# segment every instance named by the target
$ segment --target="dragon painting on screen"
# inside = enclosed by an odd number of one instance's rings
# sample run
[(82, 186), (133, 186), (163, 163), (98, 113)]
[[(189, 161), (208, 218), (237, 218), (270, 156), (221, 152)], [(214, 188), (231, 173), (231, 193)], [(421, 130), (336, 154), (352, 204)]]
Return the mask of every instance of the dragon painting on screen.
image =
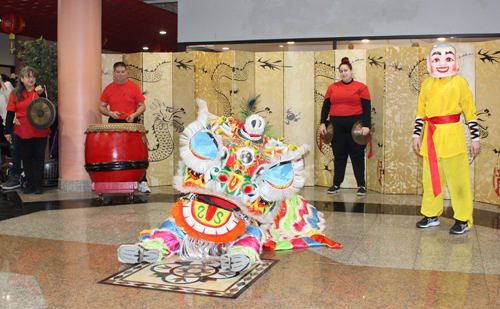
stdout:
[(221, 269), (236, 272), (244, 270), (259, 262), (262, 250), (279, 250), (310, 247), (340, 248), (343, 246), (323, 236), (324, 222), (323, 215), (296, 193), (304, 186), (305, 161), (302, 157), (310, 150), (307, 145), (296, 146), (284, 143), (283, 139), (269, 138), (264, 134), (266, 123), (263, 117), (249, 112), (257, 99), (249, 101), (245, 119), (235, 119), (231, 117), (218, 117), (209, 113), (206, 102), (197, 99), (199, 111), (197, 120), (188, 125), (180, 137), (180, 162), (174, 181), (175, 188), (186, 194), (173, 205), (170, 216), (158, 229), (141, 231), (139, 243), (119, 246), (118, 258), (122, 263), (157, 262), (166, 256), (178, 253), (183, 260), (220, 261)]

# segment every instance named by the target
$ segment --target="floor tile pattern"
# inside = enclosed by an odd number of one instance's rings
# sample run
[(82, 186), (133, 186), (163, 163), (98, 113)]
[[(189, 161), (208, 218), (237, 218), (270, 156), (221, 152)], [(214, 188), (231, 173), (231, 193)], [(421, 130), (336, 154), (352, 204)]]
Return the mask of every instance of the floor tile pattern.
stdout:
[(185, 293), (168, 293), (151, 289), (118, 286), (99, 282), (131, 267), (118, 261), (116, 250), (121, 244), (137, 242), (139, 231), (156, 227), (168, 217), (170, 209), (180, 194), (171, 187), (155, 187), (150, 195), (136, 194), (131, 204), (127, 195), (105, 195), (105, 202), (99, 202), (95, 193), (76, 193), (61, 192), (54, 188), (46, 188), (43, 195), (23, 195), (20, 191), (0, 192), (0, 308), (289, 308), (500, 308), (500, 206), (474, 202), (474, 225), (469, 233), (460, 236), (450, 235), (448, 231), (454, 223), (451, 204), (446, 200), (440, 226), (427, 229), (417, 229), (414, 224), (421, 219), (420, 210), (421, 196), (385, 195), (370, 191), (363, 197), (357, 197), (355, 189), (342, 189), (340, 194), (328, 195), (323, 187), (304, 187), (300, 194), (324, 213), (326, 224), (325, 236), (345, 245), (340, 249), (315, 248), (281, 252), (264, 251), (261, 258), (279, 261), (249, 285), (235, 298), (212, 297)]

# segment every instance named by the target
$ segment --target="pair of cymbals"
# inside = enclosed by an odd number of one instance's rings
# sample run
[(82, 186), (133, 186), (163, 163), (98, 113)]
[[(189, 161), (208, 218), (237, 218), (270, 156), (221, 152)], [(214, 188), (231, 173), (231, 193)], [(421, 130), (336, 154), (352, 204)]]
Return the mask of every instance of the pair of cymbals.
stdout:
[(43, 130), (48, 128), (54, 123), (56, 116), (56, 112), (55, 105), (49, 100), (45, 98), (38, 98), (33, 100), (28, 107), (27, 116), (28, 120), (33, 127), (37, 129)]
[[(366, 145), (369, 141), (369, 134), (367, 135), (362, 135), (363, 120), (359, 120), (354, 124), (352, 129), (351, 132), (353, 139), (357, 144), (362, 145)], [(326, 134), (322, 136), (323, 142), (327, 144), (330, 144), (333, 138), (334, 134), (334, 129), (332, 123), (330, 122), (327, 127), (327, 132)]]

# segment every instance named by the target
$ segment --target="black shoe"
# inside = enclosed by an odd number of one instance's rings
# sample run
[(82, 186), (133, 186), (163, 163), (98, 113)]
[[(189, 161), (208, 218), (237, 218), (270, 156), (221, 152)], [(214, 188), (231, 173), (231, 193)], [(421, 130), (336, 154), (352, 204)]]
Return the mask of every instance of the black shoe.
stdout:
[(334, 185), (328, 189), (327, 192), (329, 194), (334, 194), (339, 192), (340, 188), (338, 186)]
[(35, 193), (35, 188), (31, 186), (28, 186), (23, 189), (23, 194), (30, 194)]
[(43, 192), (42, 186), (36, 186), (34, 190), (34, 193), (37, 194), (42, 194)]
[(457, 235), (467, 233), (465, 232), (469, 231), (469, 227), (467, 221), (463, 221), (457, 220), (456, 221), (454, 225), (450, 230), (449, 233), (451, 234), (455, 234)]
[(2, 184), (2, 189), (5, 190), (9, 190), (16, 189), (21, 187), (20, 176), (21, 175), (11, 174), (6, 182)]
[(362, 196), (366, 195), (366, 187), (359, 187), (357, 193), (358, 196)]
[(425, 228), (434, 226), (438, 226), (440, 223), (438, 217), (424, 217), (421, 221), (417, 222), (416, 225), (419, 228)]

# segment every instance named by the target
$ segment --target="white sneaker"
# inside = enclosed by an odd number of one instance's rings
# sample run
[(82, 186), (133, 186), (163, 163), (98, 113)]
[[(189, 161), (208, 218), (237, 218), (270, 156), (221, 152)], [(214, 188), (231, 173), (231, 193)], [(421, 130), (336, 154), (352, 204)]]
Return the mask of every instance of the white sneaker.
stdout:
[(142, 181), (139, 183), (138, 190), (139, 192), (144, 193), (151, 193), (151, 191), (146, 181)]

